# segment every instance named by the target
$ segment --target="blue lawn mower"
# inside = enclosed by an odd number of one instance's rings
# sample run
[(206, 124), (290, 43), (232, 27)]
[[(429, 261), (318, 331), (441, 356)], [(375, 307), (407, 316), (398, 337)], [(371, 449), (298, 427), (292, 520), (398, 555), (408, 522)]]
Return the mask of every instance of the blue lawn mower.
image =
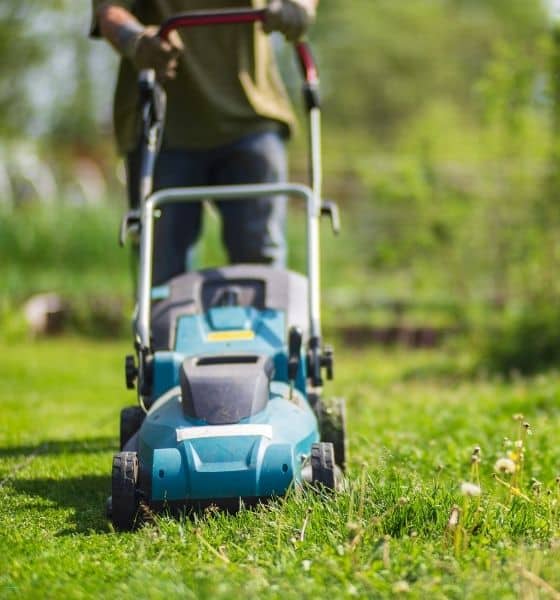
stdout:
[[(263, 184), (152, 190), (153, 172), (165, 115), (165, 95), (150, 71), (140, 73), (140, 86), (143, 129), (140, 208), (126, 213), (121, 228), (121, 243), (132, 230), (139, 236), (140, 252), (136, 318), (134, 325), (136, 356), (126, 356), (126, 385), (138, 392), (138, 405), (121, 410), (120, 433), (121, 451), (113, 457), (112, 490), (108, 511), (116, 530), (131, 530), (141, 519), (139, 515), (141, 504), (153, 510), (195, 509), (211, 505), (233, 510), (285, 494), (289, 488), (309, 483), (335, 490), (341, 485), (346, 461), (345, 410), (343, 399), (322, 399), (323, 376), (333, 378), (333, 352), (321, 343), (319, 257), (319, 223), (322, 215), (330, 216), (333, 229), (338, 232), (338, 211), (335, 204), (321, 199), (320, 115), (317, 72), (308, 45), (300, 42), (295, 46), (304, 77), (304, 97), (309, 119), (311, 187), (298, 184)], [(185, 273), (154, 289), (152, 285), (154, 218), (171, 203), (216, 200), (247, 199), (280, 194), (305, 202), (307, 230), (307, 276), (263, 265), (241, 264)], [(164, 39), (171, 31), (181, 27), (259, 22), (265, 17), (262, 10), (230, 10), (206, 13), (188, 13), (175, 16), (161, 25), (160, 34)]]

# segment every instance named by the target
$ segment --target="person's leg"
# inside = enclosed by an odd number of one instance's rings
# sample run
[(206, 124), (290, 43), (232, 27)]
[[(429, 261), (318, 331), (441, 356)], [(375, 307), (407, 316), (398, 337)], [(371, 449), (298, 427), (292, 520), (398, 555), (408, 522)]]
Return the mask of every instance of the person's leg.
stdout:
[[(201, 203), (183, 203), (165, 206), (161, 212), (161, 217), (155, 221), (154, 234), (153, 285), (159, 285), (186, 270), (201, 229)], [(173, 149), (163, 149), (158, 156), (154, 174), (154, 191), (167, 188), (205, 185), (207, 181), (206, 160), (205, 154)], [(133, 154), (128, 157), (129, 203), (135, 200), (133, 184), (137, 179), (139, 164), (138, 157)]]
[[(222, 236), (231, 263), (267, 263), (279, 267), (284, 267), (286, 262), (285, 228), (287, 200), (283, 195), (217, 203), (222, 219)], [(211, 181), (212, 185), (226, 185), (256, 183), (274, 183), (285, 182), (287, 171), (285, 145), (281, 136), (274, 132), (264, 132), (246, 137), (233, 144), (216, 150), (213, 154)]]

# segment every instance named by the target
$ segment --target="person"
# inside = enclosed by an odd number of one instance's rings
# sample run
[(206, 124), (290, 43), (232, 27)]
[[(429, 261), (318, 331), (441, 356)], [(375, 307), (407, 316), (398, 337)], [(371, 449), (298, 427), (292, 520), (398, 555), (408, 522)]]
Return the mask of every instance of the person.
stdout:
[[(212, 0), (93, 0), (92, 37), (104, 37), (122, 57), (114, 100), (114, 126), (119, 151), (125, 156), (130, 208), (138, 204), (137, 178), (140, 167), (138, 97), (138, 71), (152, 68), (167, 92), (167, 111), (162, 143), (154, 171), (154, 190), (172, 187), (284, 182), (286, 178), (286, 142), (294, 127), (294, 116), (279, 75), (267, 33), (278, 30), (290, 41), (299, 40), (315, 17), (318, 0)], [(222, 217), (222, 238), (231, 263), (265, 263), (282, 268), (286, 261), (285, 223), (286, 217), (286, 198), (277, 196), (215, 203)], [(155, 225), (153, 284), (158, 285), (191, 268), (193, 260), (193, 249), (201, 231), (202, 207), (199, 202), (168, 205)], [(174, 14), (194, 10), (211, 10), (249, 7), (266, 9), (264, 24), (205, 26), (172, 33), (167, 42), (157, 37), (158, 25)]]

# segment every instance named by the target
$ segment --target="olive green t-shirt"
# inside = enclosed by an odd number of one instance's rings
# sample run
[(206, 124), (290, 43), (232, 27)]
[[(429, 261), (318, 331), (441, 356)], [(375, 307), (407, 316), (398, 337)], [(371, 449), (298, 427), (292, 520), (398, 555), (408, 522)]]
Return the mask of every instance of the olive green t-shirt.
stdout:
[[(180, 32), (185, 48), (179, 64), (177, 78), (164, 84), (167, 94), (167, 113), (164, 135), (164, 145), (169, 148), (204, 149), (226, 144), (251, 133), (277, 128), (288, 134), (294, 123), (294, 117), (283, 85), (279, 75), (270, 41), (259, 24), (244, 24), (195, 27)], [(130, 60), (122, 59), (120, 66), (114, 102), (114, 125), (118, 148), (123, 154), (137, 146), (139, 129), (138, 114), (138, 74)], [(211, 10), (246, 7), (262, 8), (267, 0), (114, 0), (113, 4), (122, 6), (131, 11), (144, 25), (158, 25), (172, 15), (193, 10)], [(94, 15), (97, 7), (105, 0), (92, 0)], [(94, 16), (92, 36), (99, 35)]]

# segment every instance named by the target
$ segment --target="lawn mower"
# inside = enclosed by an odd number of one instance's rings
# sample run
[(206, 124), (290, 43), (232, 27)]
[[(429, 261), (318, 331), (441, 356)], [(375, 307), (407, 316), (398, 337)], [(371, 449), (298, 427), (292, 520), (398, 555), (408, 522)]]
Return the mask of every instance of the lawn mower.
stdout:
[[(113, 457), (111, 494), (107, 512), (117, 530), (130, 530), (140, 521), (139, 510), (143, 504), (151, 510), (191, 510), (212, 505), (234, 510), (283, 495), (292, 487), (308, 484), (334, 490), (341, 485), (346, 459), (345, 412), (343, 399), (328, 401), (322, 398), (323, 377), (333, 377), (333, 349), (322, 345), (320, 320), (319, 223), (322, 215), (329, 216), (335, 233), (339, 228), (337, 204), (321, 200), (320, 112), (317, 71), (308, 45), (302, 42), (294, 45), (304, 77), (303, 93), (309, 119), (310, 163), (311, 186), (296, 184), (262, 184), (163, 189), (153, 193), (153, 173), (165, 116), (165, 95), (151, 71), (142, 72), (139, 79), (142, 119), (140, 207), (125, 214), (121, 228), (121, 244), (132, 231), (139, 237), (139, 272), (134, 334), (135, 355), (125, 357), (126, 387), (137, 390), (138, 405), (122, 409), (120, 424), (120, 452)], [(169, 203), (198, 201), (247, 199), (280, 194), (305, 202), (307, 231), (307, 275), (263, 265), (239, 264), (181, 274), (158, 288), (152, 286), (154, 219)], [(181, 14), (168, 19), (159, 30), (164, 40), (172, 30), (194, 26), (260, 22), (265, 11), (245, 9)]]

